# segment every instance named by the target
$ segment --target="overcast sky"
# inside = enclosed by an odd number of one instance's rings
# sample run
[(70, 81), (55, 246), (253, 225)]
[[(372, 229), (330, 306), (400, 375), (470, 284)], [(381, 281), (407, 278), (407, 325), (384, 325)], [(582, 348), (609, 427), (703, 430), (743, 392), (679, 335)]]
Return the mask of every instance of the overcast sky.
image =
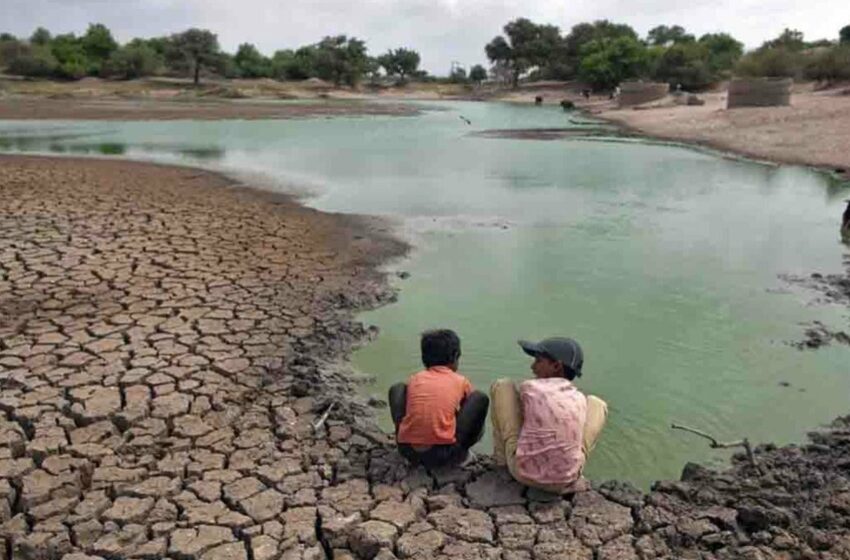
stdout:
[(524, 16), (538, 23), (555, 24), (565, 31), (578, 22), (606, 19), (631, 25), (643, 36), (649, 28), (659, 24), (678, 24), (698, 35), (708, 32), (728, 31), (751, 48), (791, 27), (803, 31), (807, 40), (837, 37), (839, 28), (850, 23), (850, 0), (572, 0), (361, 0), (0, 0), (0, 30), (26, 37), (39, 25), (53, 32), (84, 32), (89, 22), (105, 23), (121, 43), (135, 37), (162, 35), (194, 27), (207, 28), (217, 33), (223, 48), (232, 52), (241, 42), (251, 42), (266, 54), (315, 42), (329, 34), (349, 34), (365, 40), (372, 55), (403, 45), (421, 52), (423, 68), (434, 74), (446, 74), (453, 60), (467, 66), (487, 62), (482, 48), (508, 20)]

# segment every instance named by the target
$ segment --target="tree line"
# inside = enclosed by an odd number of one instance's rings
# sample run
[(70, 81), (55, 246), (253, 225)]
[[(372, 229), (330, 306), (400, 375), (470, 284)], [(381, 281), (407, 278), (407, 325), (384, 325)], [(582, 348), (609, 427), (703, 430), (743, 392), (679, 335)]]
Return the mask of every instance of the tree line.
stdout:
[(530, 79), (581, 80), (595, 89), (612, 89), (624, 80), (647, 79), (664, 82), (690, 90), (698, 90), (734, 75), (757, 76), (781, 76), (821, 80), (850, 79), (850, 25), (842, 27), (836, 40), (805, 41), (801, 32), (787, 29), (778, 37), (745, 54), (743, 44), (727, 33), (710, 33), (697, 37), (678, 25), (653, 27), (643, 39), (631, 26), (603, 20), (575, 25), (564, 35), (557, 26), (536, 23), (520, 17), (503, 26), (503, 34), (496, 37), (485, 46), (486, 55), (493, 65), (491, 75), (516, 86), (521, 78)]
[[(678, 25), (653, 27), (644, 38), (628, 25), (605, 20), (576, 24), (566, 35), (555, 25), (537, 24), (521, 17), (503, 26), (503, 33), (489, 42), (483, 50), (491, 63), (489, 71), (481, 65), (451, 68), (449, 80), (456, 83), (481, 82), (488, 78), (517, 86), (521, 79), (581, 80), (597, 90), (611, 89), (626, 79), (660, 80), (690, 90), (699, 90), (733, 75), (754, 76), (785, 76), (799, 79), (830, 80), (850, 79), (850, 24), (841, 29), (836, 40), (805, 41), (802, 32), (788, 29), (747, 54), (742, 43), (727, 33), (711, 33), (697, 37)], [(314, 44), (274, 52), (273, 56), (265, 56), (251, 43), (242, 43), (234, 54), (222, 51), (216, 35), (207, 29), (191, 29), (164, 37), (136, 38), (121, 46), (106, 26), (92, 23), (84, 35), (66, 34), (53, 35), (45, 28), (37, 28), (29, 38), (19, 38), (7, 33), (0, 34), (0, 68), (11, 74), (40, 78), (79, 79), (88, 75), (127, 80), (152, 75), (190, 76), (197, 85), (203, 73), (212, 73), (227, 78), (270, 78), (280, 80), (302, 80), (316, 77), (337, 84), (356, 85), (365, 78), (391, 77), (400, 82), (431, 79), (420, 67), (420, 53), (408, 48), (392, 49), (383, 54), (371, 57), (364, 41), (347, 35), (328, 36)]]
[(419, 69), (420, 57), (418, 52), (405, 48), (392, 49), (376, 57), (370, 56), (363, 40), (343, 35), (325, 37), (319, 42), (292, 50), (278, 50), (270, 57), (265, 56), (251, 43), (243, 43), (233, 55), (223, 51), (215, 34), (208, 30), (194, 28), (168, 36), (146, 39), (136, 38), (120, 46), (108, 28), (101, 24), (91, 24), (85, 34), (77, 37), (74, 33), (55, 35), (40, 27), (27, 39), (21, 39), (7, 33), (0, 34), (0, 68), (11, 74), (37, 78), (79, 79), (87, 76), (126, 79), (155, 75), (190, 76), (197, 85), (203, 72), (213, 73), (226, 78), (271, 78), (281, 80), (298, 80), (318, 78), (340, 84), (356, 85), (366, 76), (387, 75), (403, 82), (413, 77), (424, 78), (427, 74)]

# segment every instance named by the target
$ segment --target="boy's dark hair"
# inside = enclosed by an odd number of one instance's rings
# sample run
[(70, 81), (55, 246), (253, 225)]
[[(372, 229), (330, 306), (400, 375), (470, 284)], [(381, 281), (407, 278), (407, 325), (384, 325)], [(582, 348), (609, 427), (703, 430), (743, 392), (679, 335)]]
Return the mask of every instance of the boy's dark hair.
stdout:
[[(581, 375), (578, 372), (569, 366), (561, 362), (563, 369), (563, 375), (567, 380), (572, 381), (577, 377)], [(581, 362), (578, 363), (579, 372), (581, 367)]]
[(555, 357), (545, 352), (541, 352), (539, 355), (551, 361), (559, 363), (562, 367), (562, 371), (563, 377), (572, 382), (577, 376), (579, 378), (582, 365), (582, 361), (579, 361), (577, 365), (577, 369), (574, 369), (562, 361)]
[(438, 366), (446, 366), (457, 362), (461, 354), (460, 340), (457, 334), (453, 330), (447, 329), (437, 329), (423, 332), (421, 336), (421, 354), (423, 365), (427, 368)]

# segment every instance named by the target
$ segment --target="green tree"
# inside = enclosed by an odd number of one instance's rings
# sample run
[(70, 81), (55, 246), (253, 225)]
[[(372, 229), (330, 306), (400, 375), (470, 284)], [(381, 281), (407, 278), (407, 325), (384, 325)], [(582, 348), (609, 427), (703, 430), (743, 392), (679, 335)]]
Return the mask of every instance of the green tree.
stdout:
[(682, 43), (675, 43), (664, 50), (655, 62), (654, 78), (660, 81), (664, 81), (673, 86), (681, 86), (687, 90), (696, 90), (704, 88), (714, 82), (714, 76), (709, 66), (709, 54), (706, 45), (694, 42), (686, 42)]
[(714, 34), (705, 34), (699, 38), (699, 43), (707, 49), (708, 53), (708, 66), (712, 73), (716, 74), (722, 72), (726, 72), (732, 69), (743, 54), (743, 44), (735, 39), (730, 35), (726, 33), (716, 33)]
[(315, 46), (300, 47), (297, 51), (287, 50), (279, 50), (273, 55), (272, 62), (272, 70), (274, 77), (280, 80), (303, 80), (316, 76), (315, 62), (316, 56), (316, 51)]
[(652, 29), (648, 33), (647, 41), (650, 45), (657, 46), (667, 46), (672, 44), (694, 42), (696, 38), (692, 35), (687, 33), (683, 27), (678, 25), (669, 26), (663, 25), (659, 25)]
[(170, 46), (170, 37), (155, 37), (146, 39), (136, 38), (130, 41), (129, 45), (143, 45), (147, 46), (157, 53), (157, 55), (163, 59), (165, 59), (168, 53)]
[(583, 50), (585, 46), (594, 41), (613, 40), (623, 37), (638, 40), (638, 36), (634, 29), (625, 24), (613, 23), (607, 20), (599, 20), (592, 23), (580, 23), (574, 26), (563, 40), (564, 46), (564, 52), (562, 61), (565, 77), (570, 78), (574, 77), (578, 74)]
[(87, 59), (91, 63), (90, 73), (97, 74), (102, 66), (118, 48), (118, 44), (107, 27), (101, 24), (90, 24), (86, 33), (80, 40), (81, 47)]
[(50, 43), (50, 49), (58, 64), (56, 72), (57, 76), (63, 78), (76, 80), (86, 76), (89, 72), (91, 63), (85, 53), (81, 40), (72, 33), (67, 34), (57, 35)]
[(571, 55), (580, 55), (584, 46), (593, 41), (598, 41), (607, 39), (611, 40), (623, 37), (627, 37), (637, 40), (638, 36), (634, 29), (625, 24), (621, 24), (613, 23), (607, 20), (599, 20), (592, 23), (580, 23), (574, 26), (565, 38), (568, 50)]
[(518, 75), (521, 70), (517, 69), (517, 76), (516, 81), (514, 78), (515, 66), (513, 62), (513, 51), (510, 45), (503, 36), (497, 36), (485, 46), (485, 52), (488, 58), (493, 64), (499, 68), (500, 74), (505, 73), (508, 75), (508, 81), (515, 85), (518, 80)]
[(735, 73), (742, 76), (757, 77), (797, 77), (800, 73), (802, 62), (800, 54), (783, 48), (762, 48), (748, 54), (741, 58), (735, 68)]
[(537, 75), (542, 79), (567, 80), (571, 79), (575, 77), (575, 64), (570, 60), (567, 43), (564, 37), (559, 37), (558, 41), (554, 44), (547, 59), (544, 63), (538, 70)]
[(40, 45), (44, 46), (49, 44), (52, 39), (52, 35), (48, 30), (42, 27), (38, 27), (33, 33), (30, 38), (30, 43), (34, 45)]
[(845, 25), (847, 26), (842, 27), (839, 33), (839, 41), (842, 45), (846, 44), (850, 44), (850, 25)]
[(271, 61), (259, 52), (254, 45), (247, 43), (240, 45), (234, 58), (234, 61), (239, 73), (242, 77), (249, 78), (272, 77), (272, 65)]
[(513, 44), (517, 49), (518, 56), (525, 59), (530, 66), (543, 67), (548, 63), (553, 54), (558, 48), (561, 40), (559, 27), (551, 25), (536, 25), (526, 20), (520, 19), (505, 25), (505, 31)]
[(293, 63), (295, 56), (294, 51), (287, 49), (275, 51), (270, 60), (272, 75), (275, 79), (282, 80), (290, 79), (288, 75), (289, 69)]
[(743, 76), (762, 77), (789, 77), (796, 78), (801, 77), (807, 56), (803, 51), (809, 47), (806, 43), (802, 32), (786, 28), (778, 37), (766, 42), (756, 50), (747, 54), (740, 59), (735, 68), (736, 73)]
[(10, 74), (30, 77), (45, 78), (53, 76), (57, 72), (58, 64), (49, 47), (42, 45), (22, 45), (22, 48), (16, 52), (16, 56), (12, 59), (8, 61), (8, 66), (7, 70)]
[(317, 75), (323, 79), (332, 81), (337, 85), (344, 83), (354, 86), (360, 81), (366, 70), (368, 59), (367, 49), (364, 42), (356, 38), (340, 35), (326, 37), (315, 46), (315, 67)]
[(479, 84), (485, 80), (486, 80), (488, 75), (486, 70), (481, 64), (475, 64), (470, 70), (469, 75), (469, 79)]
[(542, 68), (550, 64), (561, 43), (560, 31), (558, 27), (550, 25), (538, 25), (525, 18), (520, 18), (510, 22), (503, 27), (504, 36), (498, 36), (485, 46), (485, 52), (491, 62), (500, 64), (511, 71), (511, 80), (514, 87), (518, 85), (519, 77), (528, 70), (534, 67)]
[(822, 49), (814, 53), (807, 59), (804, 69), (804, 74), (807, 79), (829, 82), (840, 80), (846, 80), (850, 79), (850, 43), (846, 44), (841, 44), (830, 48)]
[(24, 43), (18, 40), (15, 37), (8, 34), (3, 34), (0, 38), (0, 68), (7, 67), (13, 61), (18, 58), (23, 54), (24, 50), (30, 47)]
[(210, 66), (210, 69), (227, 79), (234, 79), (242, 77), (241, 71), (235, 60), (235, 56), (225, 52), (220, 52), (217, 57), (214, 58), (213, 62)]
[(170, 65), (177, 70), (187, 70), (191, 73), (195, 85), (199, 84), (201, 71), (203, 67), (214, 68), (220, 64), (220, 48), (216, 35), (207, 30), (193, 28), (181, 33), (175, 34), (170, 37), (166, 51), (166, 56)]
[(637, 39), (627, 36), (621, 36), (615, 39), (604, 39), (592, 41), (583, 48), (581, 61), (578, 75), (596, 89), (609, 89), (615, 87), (623, 80), (640, 76), (647, 71), (649, 63), (649, 54), (644, 44)]
[(152, 46), (143, 41), (134, 41), (113, 52), (110, 58), (103, 66), (102, 72), (105, 76), (126, 79), (134, 79), (155, 74), (162, 67), (163, 59)]
[(398, 75), (401, 82), (405, 82), (407, 77), (414, 74), (418, 69), (420, 62), (420, 56), (418, 52), (410, 49), (403, 48), (399, 48), (394, 50), (390, 50), (385, 54), (377, 57), (377, 61), (384, 69), (388, 76)]

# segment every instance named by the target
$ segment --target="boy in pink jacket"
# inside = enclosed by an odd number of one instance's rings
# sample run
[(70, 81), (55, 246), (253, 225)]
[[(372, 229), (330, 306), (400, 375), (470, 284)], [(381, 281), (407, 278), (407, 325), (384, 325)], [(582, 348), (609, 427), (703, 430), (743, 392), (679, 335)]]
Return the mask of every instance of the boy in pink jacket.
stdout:
[(566, 493), (580, 490), (581, 474), (588, 455), (592, 450), (607, 418), (607, 404), (596, 396), (586, 396), (571, 382), (582, 374), (583, 353), (578, 343), (571, 338), (553, 337), (538, 342), (518, 341), (523, 351), (534, 358), (531, 368), (535, 378), (521, 383), (518, 389), (510, 379), (500, 379), (492, 385), (491, 392), (494, 457), (497, 463), (505, 465), (516, 480), (526, 485), (557, 493)]

